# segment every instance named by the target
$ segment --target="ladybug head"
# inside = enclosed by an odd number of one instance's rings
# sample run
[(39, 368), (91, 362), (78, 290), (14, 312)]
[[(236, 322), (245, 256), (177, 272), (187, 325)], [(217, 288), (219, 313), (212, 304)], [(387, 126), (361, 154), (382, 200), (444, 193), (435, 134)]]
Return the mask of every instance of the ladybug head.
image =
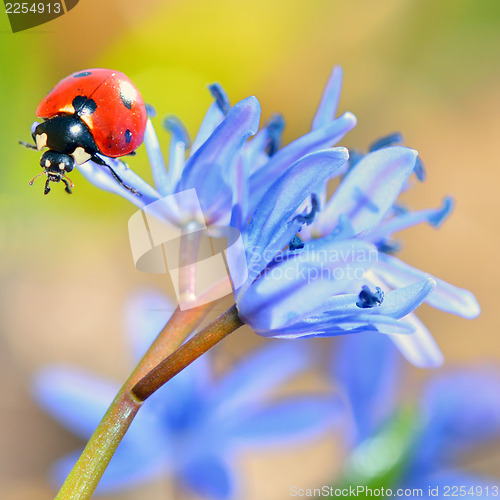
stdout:
[(49, 185), (50, 182), (58, 182), (62, 181), (66, 186), (65, 191), (71, 194), (71, 188), (73, 187), (73, 183), (65, 174), (72, 171), (74, 167), (74, 158), (69, 155), (51, 150), (47, 150), (42, 156), (40, 160), (40, 164), (44, 171), (40, 174), (36, 176), (30, 181), (30, 186), (39, 177), (43, 175), (48, 176), (45, 185), (44, 194), (48, 194), (51, 189)]

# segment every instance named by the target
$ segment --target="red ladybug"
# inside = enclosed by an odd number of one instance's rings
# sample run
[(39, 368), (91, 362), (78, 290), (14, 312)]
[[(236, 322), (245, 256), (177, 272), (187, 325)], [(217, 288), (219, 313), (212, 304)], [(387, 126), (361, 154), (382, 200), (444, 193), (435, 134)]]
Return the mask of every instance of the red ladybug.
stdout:
[(47, 175), (44, 194), (50, 193), (50, 182), (64, 182), (66, 186), (65, 190), (70, 193), (74, 183), (65, 175), (73, 170), (75, 163), (79, 165), (91, 160), (98, 164), (108, 167), (117, 181), (126, 188), (134, 192), (99, 155), (114, 158), (132, 154), (143, 141), (147, 118), (147, 111), (142, 97), (129, 78), (121, 72), (105, 69), (89, 69), (72, 74), (58, 83), (40, 103), (35, 114), (45, 120), (34, 129), (32, 136), (36, 146), (26, 143), (22, 144), (33, 149), (41, 150), (48, 148), (41, 157), (40, 164), (44, 171), (31, 180), (30, 185), (41, 175)]

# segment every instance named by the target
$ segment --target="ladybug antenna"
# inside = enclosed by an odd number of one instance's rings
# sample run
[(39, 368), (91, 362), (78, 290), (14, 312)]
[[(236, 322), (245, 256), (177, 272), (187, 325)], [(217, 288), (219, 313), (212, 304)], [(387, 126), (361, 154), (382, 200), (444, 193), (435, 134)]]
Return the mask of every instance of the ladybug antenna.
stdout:
[(37, 175), (32, 179), (31, 180), (29, 183), (29, 185), (33, 185), (34, 181), (38, 178), (43, 175), (47, 175), (46, 172), (46, 171), (43, 172)]

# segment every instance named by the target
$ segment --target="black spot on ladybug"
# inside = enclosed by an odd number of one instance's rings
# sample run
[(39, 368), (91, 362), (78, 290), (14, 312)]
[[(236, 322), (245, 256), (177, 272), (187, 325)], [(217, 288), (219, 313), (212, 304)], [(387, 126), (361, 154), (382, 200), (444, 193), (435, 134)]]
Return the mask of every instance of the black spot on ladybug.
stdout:
[(92, 74), (93, 73), (89, 71), (86, 71), (78, 73), (72, 76), (75, 78), (79, 78), (88, 76)]
[(132, 105), (132, 100), (126, 97), (123, 93), (124, 92), (120, 92), (120, 97), (123, 104), (126, 108), (131, 109)]
[(132, 134), (130, 130), (128, 129), (126, 129), (125, 134), (125, 139), (127, 144), (129, 144), (131, 142), (132, 138)]
[(89, 99), (85, 96), (78, 95), (73, 99), (72, 104), (75, 110), (75, 114), (80, 115), (78, 116), (92, 115), (95, 111), (97, 107), (96, 103), (93, 99)]

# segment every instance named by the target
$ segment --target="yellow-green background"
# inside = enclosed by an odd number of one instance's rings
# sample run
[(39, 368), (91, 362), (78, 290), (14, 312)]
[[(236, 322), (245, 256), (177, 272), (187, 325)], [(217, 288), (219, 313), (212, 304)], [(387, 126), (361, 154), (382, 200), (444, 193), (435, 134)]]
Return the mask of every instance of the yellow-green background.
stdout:
[[(45, 478), (51, 462), (80, 443), (45, 416), (29, 398), (29, 383), (36, 368), (52, 362), (73, 363), (122, 381), (131, 363), (123, 338), (123, 306), (132, 290), (151, 284), (168, 288), (168, 282), (135, 271), (128, 249), (127, 221), (135, 208), (121, 198), (97, 190), (76, 173), (74, 194), (70, 197), (55, 185), (49, 197), (42, 194), (42, 180), (30, 188), (28, 182), (39, 170), (37, 153), (18, 147), (17, 139), (30, 140), (30, 128), (39, 99), (60, 79), (77, 70), (104, 66), (126, 72), (160, 115), (179, 114), (193, 135), (210, 101), (205, 84), (219, 80), (234, 102), (253, 93), (260, 99), (265, 119), (278, 110), (287, 117), (286, 142), (306, 132), (332, 65), (342, 64), (345, 76), (340, 108), (357, 114), (359, 125), (341, 144), (362, 147), (385, 133), (402, 130), (409, 145), (418, 149), (428, 169), (428, 180), (404, 196), (415, 208), (438, 206), (443, 195), (453, 194), (458, 202), (453, 216), (439, 232), (424, 226), (405, 232), (403, 256), (409, 263), (475, 292), (484, 312), (472, 323), (422, 306), (421, 315), (444, 351), (449, 366), (500, 362), (499, 299), (499, 221), (500, 3), (496, 0), (253, 0), (186, 0), (182, 1), (82, 0), (69, 14), (40, 27), (12, 35), (5, 13), (0, 16), (0, 211), (0, 378), (3, 390), (0, 405), (0, 497), (7, 500), (51, 498), (52, 491)], [(309, 487), (324, 484), (337, 460), (333, 439), (295, 449), (242, 457), (241, 465), (249, 499), (286, 499), (291, 483)], [(217, 362), (223, 367), (259, 340), (250, 331), (229, 340), (217, 353)], [(468, 461), (472, 470), (500, 471), (499, 447), (492, 446)], [(169, 485), (161, 482), (142, 492), (136, 491), (118, 498), (169, 498)], [(142, 175), (150, 178), (144, 152), (128, 163)], [(413, 380), (431, 375), (414, 369)]]

